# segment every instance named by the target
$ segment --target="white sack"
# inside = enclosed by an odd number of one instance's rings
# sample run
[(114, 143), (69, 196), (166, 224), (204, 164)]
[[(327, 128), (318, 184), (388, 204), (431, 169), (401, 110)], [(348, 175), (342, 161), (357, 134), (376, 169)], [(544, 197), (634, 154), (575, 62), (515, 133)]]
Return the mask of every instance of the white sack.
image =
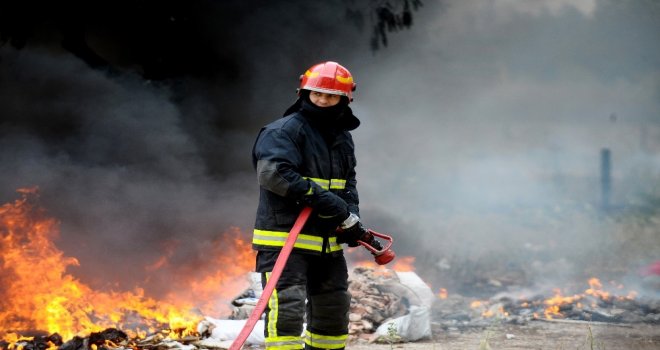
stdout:
[[(206, 316), (204, 320), (198, 325), (198, 331), (211, 328), (211, 333), (210, 337), (218, 341), (235, 340), (248, 320), (232, 320), (216, 319)], [(259, 320), (246, 340), (245, 344), (264, 345), (265, 341), (264, 336), (264, 320)]]
[(428, 285), (414, 272), (396, 272), (398, 278), (400, 283), (411, 290), (419, 299), (419, 303), (415, 303), (414, 300), (408, 300), (414, 305), (424, 306), (430, 309), (436, 297)]
[[(431, 337), (430, 307), (411, 305), (409, 309), (409, 313), (403, 316), (387, 321), (379, 326), (375, 333), (375, 339), (388, 339), (391, 337), (400, 337), (400, 341), (409, 342)], [(391, 329), (395, 332), (392, 334), (390, 329)]]
[(397, 285), (387, 285), (398, 295), (407, 298), (410, 303), (409, 311), (406, 315), (386, 321), (378, 327), (374, 335), (374, 339), (387, 339), (391, 337), (400, 337), (401, 341), (409, 342), (431, 337), (431, 309), (435, 296), (428, 285), (414, 272), (396, 272), (399, 282)]

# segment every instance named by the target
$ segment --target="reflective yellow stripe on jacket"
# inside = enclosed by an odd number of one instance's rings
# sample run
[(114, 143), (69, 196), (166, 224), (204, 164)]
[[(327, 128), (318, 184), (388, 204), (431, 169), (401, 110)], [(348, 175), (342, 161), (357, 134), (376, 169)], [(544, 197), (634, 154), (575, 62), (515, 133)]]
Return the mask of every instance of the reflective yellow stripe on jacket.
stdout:
[[(289, 233), (288, 232), (274, 231), (255, 229), (254, 231), (252, 243), (258, 245), (277, 247), (283, 247)], [(310, 250), (318, 252), (322, 252), (323, 246), (323, 237), (303, 234), (299, 234), (293, 247), (295, 248)], [(329, 237), (328, 248), (329, 252), (333, 252), (341, 250), (343, 249), (336, 241), (336, 237)]]
[(344, 179), (322, 179), (318, 178), (304, 177), (306, 179), (311, 180), (315, 183), (322, 188), (326, 190), (340, 190), (345, 188), (346, 186), (346, 180)]

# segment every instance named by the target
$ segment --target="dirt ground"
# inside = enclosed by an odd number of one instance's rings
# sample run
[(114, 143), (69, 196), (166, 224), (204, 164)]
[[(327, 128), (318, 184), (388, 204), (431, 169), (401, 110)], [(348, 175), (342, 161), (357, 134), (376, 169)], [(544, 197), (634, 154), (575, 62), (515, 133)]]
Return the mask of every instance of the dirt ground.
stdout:
[(522, 349), (537, 350), (580, 350), (584, 349), (595, 350), (641, 350), (660, 349), (660, 325), (639, 324), (633, 325), (624, 325), (593, 323), (573, 323), (538, 321), (533, 321), (525, 325), (496, 325), (486, 328), (454, 330), (433, 329), (433, 339), (415, 342), (394, 344), (373, 344), (365, 343), (348, 345), (347, 350), (429, 349), (434, 350), (518, 350)]

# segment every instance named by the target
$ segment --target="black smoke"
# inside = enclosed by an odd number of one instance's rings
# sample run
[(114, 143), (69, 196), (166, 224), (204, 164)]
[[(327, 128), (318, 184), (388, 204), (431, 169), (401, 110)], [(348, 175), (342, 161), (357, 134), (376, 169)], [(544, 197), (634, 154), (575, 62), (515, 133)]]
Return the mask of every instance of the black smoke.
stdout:
[[(278, 4), (268, 1), (74, 1), (59, 2), (33, 1), (3, 3), (0, 8), (0, 199), (5, 203), (14, 199), (18, 188), (38, 186), (42, 205), (61, 222), (62, 235), (57, 243), (67, 254), (81, 260), (75, 275), (94, 286), (145, 287), (152, 295), (167, 291), (170, 272), (193, 271), (204, 263), (209, 242), (232, 226), (239, 227), (249, 241), (258, 190), (250, 163), (251, 144), (260, 126), (278, 117), (294, 101), (299, 76), (310, 65), (327, 59), (346, 63), (375, 53), (370, 46), (370, 26), (379, 26), (377, 17), (370, 17), (378, 7), (335, 1), (320, 2), (294, 1)], [(380, 35), (411, 27), (411, 10), (402, 0), (387, 8), (394, 26)], [(156, 272), (145, 270), (165, 254), (168, 258), (167, 268)]]

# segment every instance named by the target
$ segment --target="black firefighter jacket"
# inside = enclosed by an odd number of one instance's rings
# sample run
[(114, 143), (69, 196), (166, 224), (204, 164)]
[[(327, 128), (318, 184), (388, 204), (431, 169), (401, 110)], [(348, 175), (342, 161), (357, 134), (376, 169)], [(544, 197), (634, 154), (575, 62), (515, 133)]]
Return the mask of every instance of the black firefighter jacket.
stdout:
[(257, 250), (279, 250), (283, 245), (300, 212), (304, 206), (311, 206), (314, 211), (300, 233), (294, 246), (295, 251), (319, 254), (341, 252), (341, 246), (337, 241), (335, 229), (351, 212), (359, 215), (355, 173), (356, 160), (353, 141), (349, 131), (359, 127), (359, 121), (347, 106), (345, 112), (337, 121), (330, 124), (305, 110), (300, 110), (273, 122), (261, 129), (253, 148), (253, 162), (260, 186), (260, 195), (253, 238), (253, 248)]

